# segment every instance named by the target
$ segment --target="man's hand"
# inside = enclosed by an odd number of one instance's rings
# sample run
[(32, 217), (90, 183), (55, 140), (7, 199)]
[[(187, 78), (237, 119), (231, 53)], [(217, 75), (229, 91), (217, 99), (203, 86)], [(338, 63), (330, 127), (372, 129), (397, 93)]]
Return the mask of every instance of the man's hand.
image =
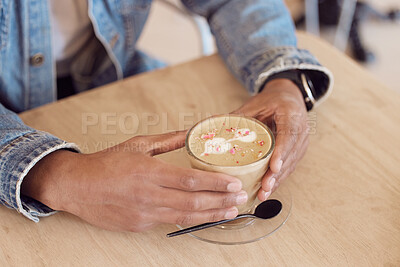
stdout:
[(271, 158), (269, 169), (263, 178), (262, 183), (262, 187), (258, 194), (258, 198), (262, 201), (266, 200), (269, 196), (289, 174), (293, 172), (298, 162), (304, 155), (308, 146), (307, 113), (303, 97), (299, 89), (294, 83), (289, 80), (283, 79), (277, 79), (267, 83), (262, 92), (252, 98), (234, 113), (256, 118), (265, 123), (274, 131), (276, 139), (275, 149)]
[(44, 203), (53, 209), (67, 211), (95, 225), (105, 229), (137, 232), (146, 230), (160, 223), (166, 223), (188, 225), (233, 218), (237, 216), (238, 210), (234, 206), (245, 203), (248, 195), (242, 190), (240, 180), (227, 175), (177, 167), (166, 163), (152, 156), (179, 148), (184, 146), (185, 132), (177, 132), (163, 135), (145, 136), (138, 136), (114, 147), (92, 154), (78, 154), (64, 150), (55, 152), (38, 162), (28, 174), (22, 185), (22, 193)]

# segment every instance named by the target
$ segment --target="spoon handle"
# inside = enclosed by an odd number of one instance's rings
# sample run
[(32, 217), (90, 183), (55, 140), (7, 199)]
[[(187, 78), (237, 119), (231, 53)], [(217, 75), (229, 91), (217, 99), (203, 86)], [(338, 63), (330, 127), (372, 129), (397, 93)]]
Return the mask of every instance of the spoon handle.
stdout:
[(215, 222), (211, 222), (198, 225), (194, 226), (184, 229), (167, 234), (167, 237), (172, 237), (188, 233), (201, 230), (215, 226), (229, 222), (242, 218), (251, 217), (255, 217), (254, 215), (250, 214), (242, 214), (232, 219), (223, 220)]

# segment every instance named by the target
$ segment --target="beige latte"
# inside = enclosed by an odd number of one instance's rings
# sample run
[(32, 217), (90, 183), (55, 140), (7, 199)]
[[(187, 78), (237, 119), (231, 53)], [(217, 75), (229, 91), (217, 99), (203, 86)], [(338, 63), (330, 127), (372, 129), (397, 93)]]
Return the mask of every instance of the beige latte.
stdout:
[(239, 213), (251, 212), (254, 207), (257, 193), (261, 186), (261, 180), (268, 168), (269, 160), (274, 148), (274, 139), (273, 135), (267, 126), (255, 119), (236, 115), (223, 115), (208, 118), (196, 124), (188, 133), (186, 140), (186, 147), (192, 167), (203, 170), (217, 172), (225, 173), (238, 178), (242, 181), (243, 188), (248, 194), (248, 202), (242, 205), (238, 206)]

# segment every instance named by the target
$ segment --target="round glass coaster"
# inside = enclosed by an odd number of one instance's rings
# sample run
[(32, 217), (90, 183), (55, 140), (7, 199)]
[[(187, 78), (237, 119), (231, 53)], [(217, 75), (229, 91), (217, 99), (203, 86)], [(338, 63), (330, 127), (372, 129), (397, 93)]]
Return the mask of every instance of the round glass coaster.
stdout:
[[(290, 214), (292, 205), (292, 200), (290, 192), (283, 184), (267, 199), (278, 199), (282, 204), (282, 209), (280, 213), (273, 218), (264, 220), (262, 219), (248, 219), (249, 221), (242, 227), (220, 227), (212, 227), (187, 234), (202, 241), (216, 244), (231, 245), (244, 244), (254, 242), (262, 239), (272, 234), (285, 224)], [(176, 226), (180, 229), (183, 229), (187, 227)]]

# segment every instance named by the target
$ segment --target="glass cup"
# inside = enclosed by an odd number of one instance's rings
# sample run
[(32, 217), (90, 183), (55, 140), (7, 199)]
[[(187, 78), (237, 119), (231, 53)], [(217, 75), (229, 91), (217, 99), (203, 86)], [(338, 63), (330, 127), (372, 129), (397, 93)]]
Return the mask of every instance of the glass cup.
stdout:
[[(237, 115), (218, 115), (203, 120), (194, 125), (189, 131), (187, 135), (185, 144), (187, 153), (192, 167), (198, 169), (206, 171), (224, 173), (236, 177), (242, 181), (242, 189), (248, 193), (248, 201), (244, 204), (237, 206), (240, 214), (254, 212), (258, 191), (261, 187), (261, 181), (268, 168), (270, 159), (275, 146), (275, 140), (272, 131), (264, 124), (256, 119)], [(193, 132), (199, 130), (198, 127), (209, 128), (209, 125), (212, 124), (212, 120), (220, 120), (222, 119), (237, 119), (244, 120), (250, 127), (255, 124), (259, 125), (258, 129), (262, 129), (266, 132), (263, 132), (265, 138), (269, 139), (269, 146), (266, 153), (261, 157), (254, 160), (254, 161), (244, 165), (237, 165), (229, 166), (216, 164), (205, 161), (197, 156), (191, 149), (190, 142), (195, 142)], [(221, 228), (229, 228), (227, 229), (242, 227), (252, 223), (254, 219), (241, 219), (221, 226)], [(223, 127), (229, 127), (225, 122)], [(207, 127), (203, 125), (208, 124)]]

